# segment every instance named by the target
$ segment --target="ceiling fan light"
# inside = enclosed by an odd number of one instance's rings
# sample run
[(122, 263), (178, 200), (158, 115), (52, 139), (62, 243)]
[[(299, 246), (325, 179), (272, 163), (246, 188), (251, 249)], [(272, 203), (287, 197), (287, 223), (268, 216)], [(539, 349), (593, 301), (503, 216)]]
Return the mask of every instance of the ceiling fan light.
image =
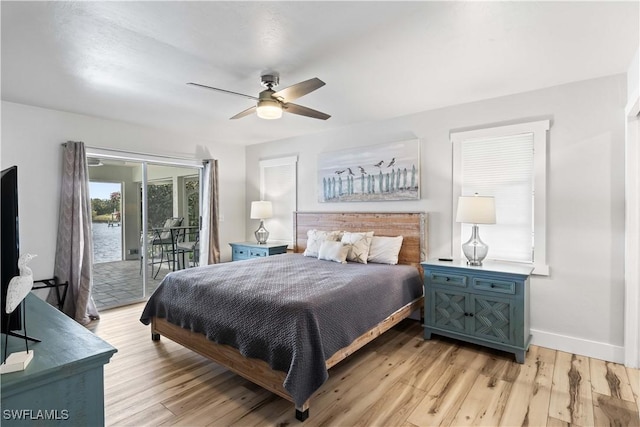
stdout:
[(277, 101), (273, 100), (268, 100), (259, 100), (257, 106), (257, 116), (263, 119), (273, 120), (274, 119), (278, 119), (282, 117), (282, 107)]

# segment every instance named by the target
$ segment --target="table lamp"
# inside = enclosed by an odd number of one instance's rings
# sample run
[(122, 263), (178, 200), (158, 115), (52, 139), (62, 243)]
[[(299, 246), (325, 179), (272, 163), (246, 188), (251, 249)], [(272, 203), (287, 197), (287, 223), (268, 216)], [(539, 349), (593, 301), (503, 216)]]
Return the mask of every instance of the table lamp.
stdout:
[(462, 244), (462, 249), (464, 254), (468, 260), (467, 264), (474, 266), (481, 266), (488, 252), (488, 246), (480, 238), (478, 224), (496, 224), (495, 203), (494, 197), (488, 196), (478, 196), (477, 194), (473, 196), (463, 196), (459, 197), (456, 217), (456, 222), (472, 224), (472, 233), (470, 238), (466, 243)]
[(250, 219), (260, 219), (260, 224), (258, 229), (254, 233), (257, 240), (258, 244), (266, 244), (269, 234), (269, 233), (264, 226), (264, 221), (262, 220), (272, 217), (272, 205), (270, 201), (252, 201), (251, 208)]

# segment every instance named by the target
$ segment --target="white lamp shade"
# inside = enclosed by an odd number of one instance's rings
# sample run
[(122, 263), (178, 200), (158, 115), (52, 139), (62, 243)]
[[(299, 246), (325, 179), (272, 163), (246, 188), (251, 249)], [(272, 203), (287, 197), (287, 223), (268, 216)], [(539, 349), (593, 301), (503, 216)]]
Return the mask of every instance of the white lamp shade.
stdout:
[(495, 200), (494, 197), (488, 196), (461, 196), (458, 200), (458, 204), (456, 218), (456, 222), (475, 224), (496, 224)]
[(253, 201), (251, 205), (251, 210), (250, 219), (264, 219), (272, 217), (272, 203), (269, 201)]

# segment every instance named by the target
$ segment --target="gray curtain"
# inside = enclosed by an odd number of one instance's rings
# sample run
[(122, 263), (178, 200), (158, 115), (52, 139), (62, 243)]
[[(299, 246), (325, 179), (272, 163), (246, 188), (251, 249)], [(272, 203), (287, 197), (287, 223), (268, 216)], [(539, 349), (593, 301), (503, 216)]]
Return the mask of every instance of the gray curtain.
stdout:
[[(68, 315), (83, 325), (87, 324), (93, 319), (100, 318), (91, 294), (93, 279), (93, 248), (91, 222), (91, 208), (89, 190), (89, 178), (84, 143), (70, 141), (63, 145), (63, 158), (58, 229), (54, 273), (62, 282), (69, 281), (69, 287), (63, 310)], [(50, 295), (48, 301), (52, 303), (56, 296)]]
[(203, 187), (203, 210), (200, 245), (201, 243), (200, 265), (215, 264), (220, 262), (219, 223), (218, 219), (219, 215), (218, 194), (218, 164), (217, 160), (204, 160)]

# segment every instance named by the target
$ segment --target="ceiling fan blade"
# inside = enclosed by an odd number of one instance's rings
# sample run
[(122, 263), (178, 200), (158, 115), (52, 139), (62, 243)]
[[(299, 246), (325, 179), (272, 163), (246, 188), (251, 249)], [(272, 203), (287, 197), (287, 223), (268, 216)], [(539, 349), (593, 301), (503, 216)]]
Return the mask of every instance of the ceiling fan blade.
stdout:
[(208, 89), (225, 93), (245, 97), (253, 100), (257, 100), (260, 99), (254, 96), (244, 94), (223, 89), (208, 86), (196, 83), (190, 82), (189, 81), (188, 85), (190, 85), (202, 88)]
[(326, 120), (332, 116), (313, 109), (296, 104), (290, 103), (284, 103), (283, 106), (284, 110), (289, 113), (305, 116), (318, 119)]
[(323, 81), (317, 78), (313, 78), (293, 85), (278, 91), (273, 94), (272, 96), (279, 99), (284, 102), (288, 102), (294, 100), (303, 96), (325, 85)]
[(230, 118), (231, 119), (238, 119), (244, 117), (253, 113), (256, 111), (256, 106), (253, 106), (237, 114)]

